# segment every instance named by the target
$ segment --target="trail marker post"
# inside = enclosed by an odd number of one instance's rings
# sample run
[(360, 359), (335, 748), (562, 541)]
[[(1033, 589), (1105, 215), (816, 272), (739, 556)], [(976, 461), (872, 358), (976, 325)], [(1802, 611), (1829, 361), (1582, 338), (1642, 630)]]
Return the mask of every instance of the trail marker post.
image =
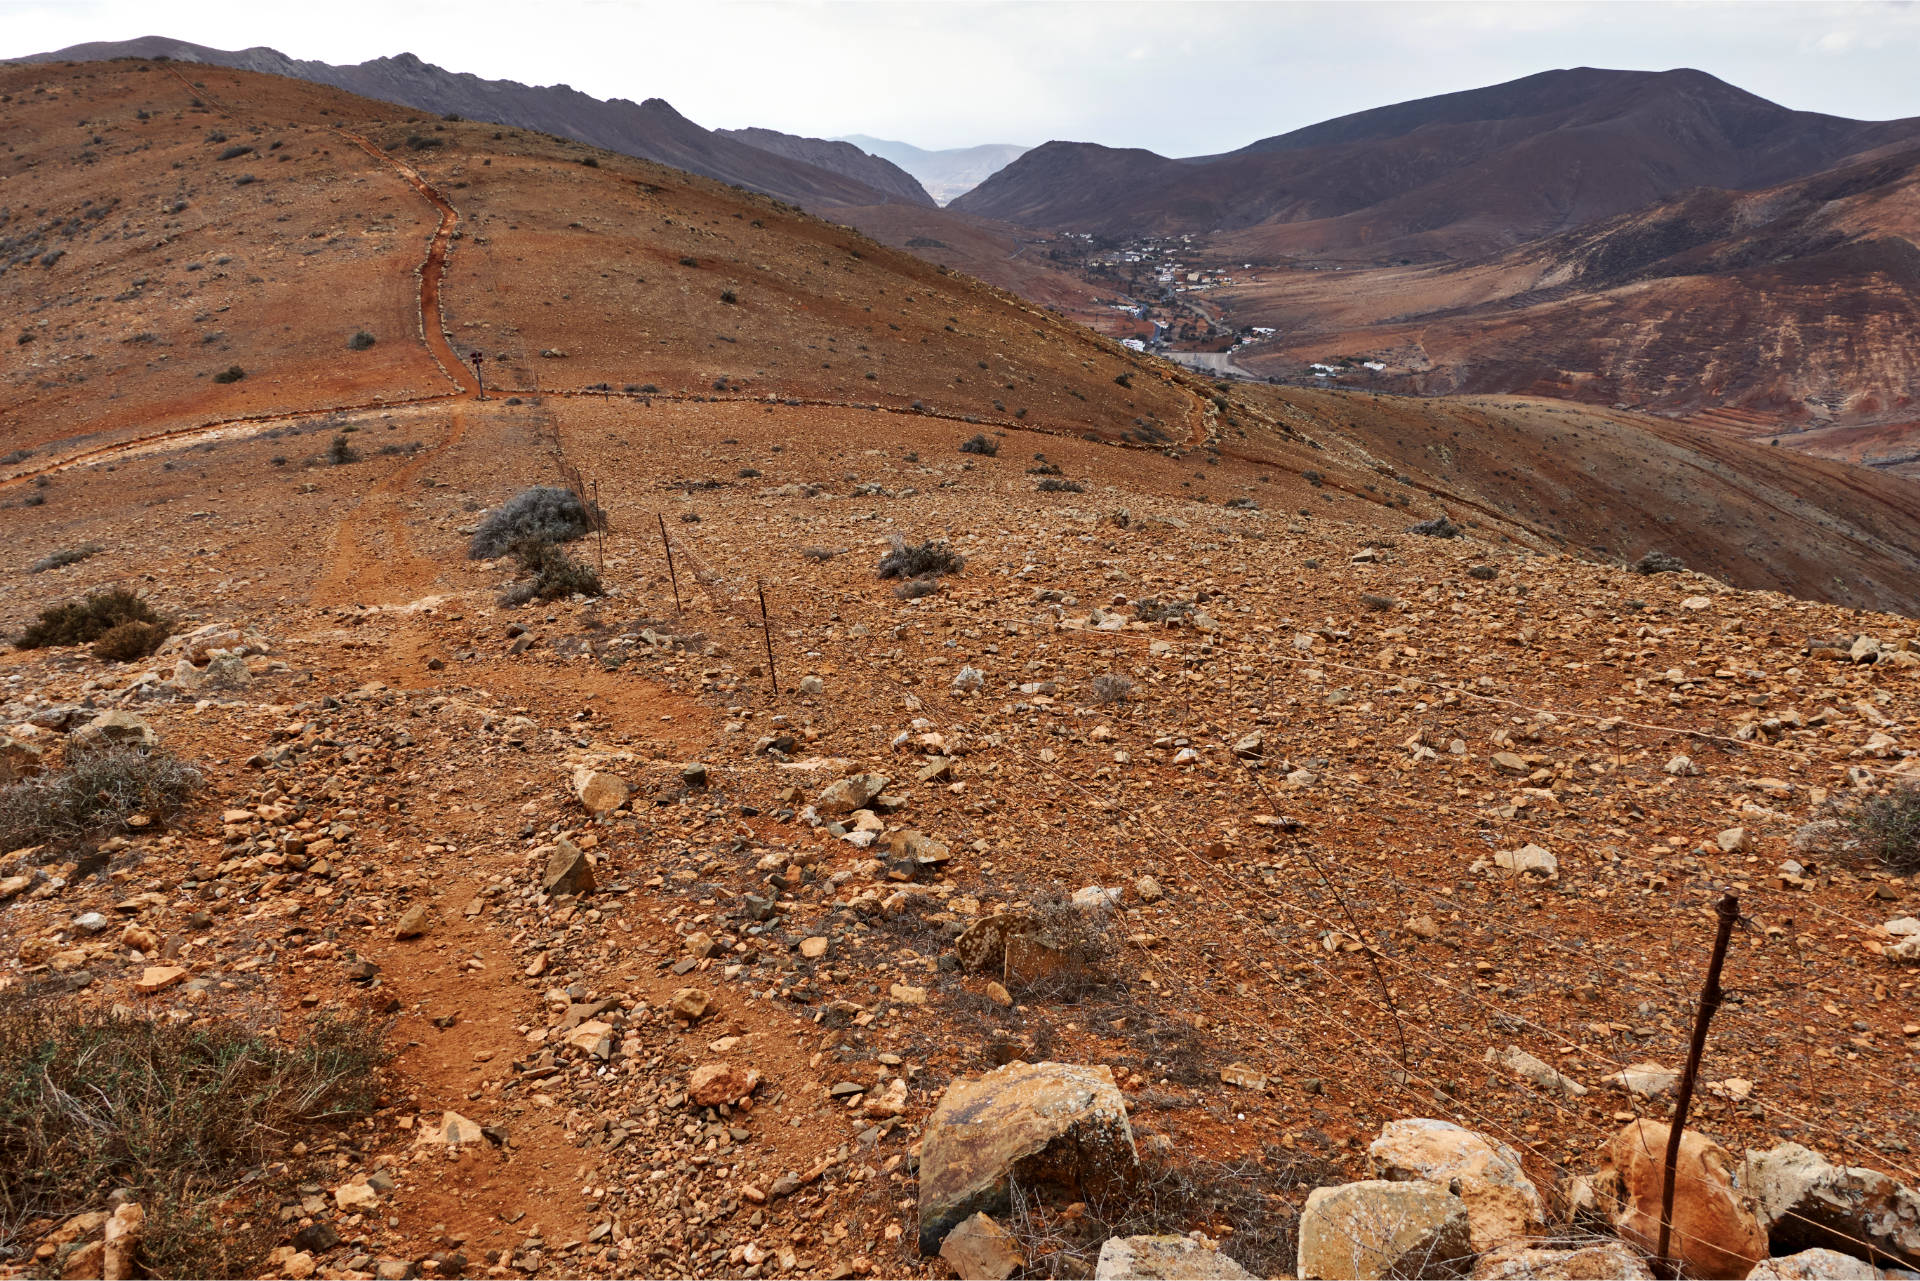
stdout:
[(482, 352), (476, 350), (471, 353), (470, 358), (475, 373), (477, 393), (477, 399), (485, 402), (484, 382), (482, 376), (481, 368), (484, 357)]
[(767, 655), (769, 676), (772, 686), (772, 691), (777, 697), (778, 691), (778, 684), (763, 582), (756, 578), (756, 585), (759, 602), (764, 641)]
[(664, 517), (656, 513), (662, 538), (676, 605), (676, 618), (683, 612), (677, 585), (677, 573), (674, 566), (671, 544), (664, 521)]
[(1721, 1003), (1722, 993), (1719, 982), (1733, 927), (1739, 917), (1738, 899), (1729, 892), (1715, 904), (1718, 927), (1698, 1009), (1687, 1060), (1679, 1083), (1674, 1115), (1666, 1148), (1659, 1232), (1654, 1264), (1662, 1276), (1678, 1277), (1678, 1265), (1668, 1257), (1672, 1224), (1672, 1212), (1680, 1147), (1711, 1019)]

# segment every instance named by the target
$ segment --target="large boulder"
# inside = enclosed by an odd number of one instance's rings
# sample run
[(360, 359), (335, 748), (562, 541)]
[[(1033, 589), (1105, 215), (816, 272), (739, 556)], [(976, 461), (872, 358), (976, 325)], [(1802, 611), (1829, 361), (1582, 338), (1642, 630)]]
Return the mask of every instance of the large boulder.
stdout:
[(724, 1104), (735, 1104), (755, 1091), (761, 1079), (760, 1073), (752, 1067), (742, 1067), (722, 1061), (715, 1061), (693, 1068), (688, 1077), (688, 1095), (692, 1102), (701, 1106), (714, 1106)]
[(167, 683), (177, 690), (186, 693), (203, 693), (238, 690), (249, 686), (252, 676), (245, 659), (240, 654), (222, 652), (214, 654), (203, 666), (197, 666), (186, 658), (179, 659)]
[(1536, 1247), (1523, 1242), (1511, 1243), (1480, 1256), (1471, 1273), (1471, 1281), (1653, 1281), (1654, 1275), (1642, 1254), (1617, 1241), (1601, 1241), (1577, 1248)]
[(1081, 1199), (1122, 1188), (1137, 1173), (1137, 1155), (1123, 1097), (1108, 1068), (1047, 1062), (1032, 1064), (1015, 1061), (973, 1080), (952, 1083), (926, 1125), (919, 1170), (920, 1249), (935, 1254), (951, 1228), (974, 1213), (1002, 1211), (1008, 1204), (1010, 1182), (1016, 1178), (1024, 1185), (1057, 1185)]
[[(1694, 1131), (1683, 1132), (1677, 1165), (1669, 1252), (1692, 1279), (1742, 1278), (1769, 1253), (1767, 1232), (1760, 1219), (1758, 1200), (1740, 1181), (1733, 1159), (1718, 1143)], [(1623, 1239), (1651, 1254), (1659, 1238), (1668, 1125), (1643, 1118), (1624, 1127), (1608, 1144), (1605, 1167), (1589, 1183), (1596, 1208)]]
[(1786, 1142), (1768, 1150), (1747, 1152), (1742, 1180), (1758, 1199), (1761, 1219), (1776, 1250), (1809, 1250), (1822, 1247), (1854, 1256), (1870, 1251), (1876, 1264), (1920, 1271), (1920, 1195), (1881, 1172), (1870, 1168), (1837, 1166), (1801, 1144)]
[(1748, 1274), (1747, 1281), (1878, 1281), (1884, 1274), (1869, 1262), (1831, 1249), (1815, 1248), (1792, 1254), (1763, 1260)]
[(1473, 1248), (1478, 1253), (1538, 1234), (1545, 1227), (1545, 1204), (1539, 1191), (1524, 1173), (1517, 1153), (1510, 1146), (1445, 1120), (1417, 1118), (1389, 1122), (1369, 1149), (1369, 1168), (1376, 1178), (1394, 1181), (1426, 1181), (1447, 1188), (1467, 1205)]
[(541, 882), (543, 892), (554, 897), (591, 893), (596, 887), (592, 866), (584, 852), (564, 836), (558, 839), (545, 867)]
[(1189, 1236), (1171, 1235), (1147, 1235), (1109, 1238), (1102, 1246), (1094, 1274), (1097, 1281), (1208, 1281), (1213, 1278), (1228, 1281), (1252, 1281), (1253, 1275), (1219, 1250), (1211, 1240), (1197, 1233)]
[(140, 716), (122, 709), (102, 713), (73, 731), (69, 740), (69, 752), (105, 750), (114, 747), (131, 747), (144, 750), (154, 747), (159, 740), (155, 732)]
[(1443, 1188), (1429, 1182), (1396, 1182), (1377, 1180), (1315, 1189), (1310, 1193), (1299, 1220), (1298, 1275), (1301, 1281), (1379, 1281), (1383, 1278), (1459, 1277), (1466, 1273), (1474, 1258), (1466, 1203)]

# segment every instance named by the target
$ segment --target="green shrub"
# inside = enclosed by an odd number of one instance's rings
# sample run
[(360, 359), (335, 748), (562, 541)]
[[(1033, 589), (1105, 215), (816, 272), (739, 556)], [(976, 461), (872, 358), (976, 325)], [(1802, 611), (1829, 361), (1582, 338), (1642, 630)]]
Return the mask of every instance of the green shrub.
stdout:
[(89, 594), (83, 601), (68, 601), (42, 610), (38, 620), (26, 629), (16, 643), (20, 649), (91, 643), (117, 627), (128, 622), (161, 623), (162, 619), (143, 598), (128, 589), (116, 588), (103, 592)]
[(234, 365), (213, 375), (213, 382), (220, 384), (231, 384), (242, 380), (247, 376), (243, 368), (238, 365)]
[(335, 466), (352, 464), (361, 460), (361, 454), (353, 448), (346, 434), (340, 434), (335, 436), (330, 444), (326, 457), (329, 464)]
[(167, 638), (171, 630), (166, 624), (135, 621), (121, 624), (109, 630), (94, 643), (93, 656), (104, 661), (128, 662), (147, 657), (154, 653)]
[(347, 341), (349, 349), (355, 351), (364, 351), (376, 345), (377, 340), (374, 335), (363, 329), (358, 331)]

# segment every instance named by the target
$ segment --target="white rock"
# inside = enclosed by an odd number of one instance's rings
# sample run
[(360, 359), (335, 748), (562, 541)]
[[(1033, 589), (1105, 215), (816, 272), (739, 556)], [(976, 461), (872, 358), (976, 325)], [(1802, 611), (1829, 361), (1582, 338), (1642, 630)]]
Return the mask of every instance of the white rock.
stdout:
[(1389, 1122), (1369, 1148), (1369, 1169), (1376, 1177), (1398, 1182), (1425, 1181), (1448, 1189), (1466, 1204), (1473, 1250), (1480, 1252), (1525, 1239), (1545, 1229), (1545, 1204), (1538, 1190), (1525, 1175), (1518, 1153), (1506, 1144), (1445, 1120), (1413, 1118)]

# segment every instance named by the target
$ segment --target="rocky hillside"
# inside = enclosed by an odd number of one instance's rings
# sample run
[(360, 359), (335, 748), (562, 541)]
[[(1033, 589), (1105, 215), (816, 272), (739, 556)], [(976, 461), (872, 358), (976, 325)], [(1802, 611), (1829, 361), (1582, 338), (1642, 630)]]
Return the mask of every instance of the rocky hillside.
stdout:
[[(760, 197), (562, 140), (417, 115), (275, 76), (141, 63), (4, 69), (9, 178), (48, 193), (0, 284), (37, 372), (8, 382), (5, 421), (23, 450), (1, 478), (0, 899), (0, 1066), (7, 1080), (0, 1235), (27, 1276), (1128, 1276), (1651, 1275), (1655, 1168), (1723, 900), (1740, 911), (1678, 1166), (1673, 1256), (1698, 1277), (1913, 1269), (1920, 889), (1912, 839), (1920, 734), (1920, 628), (1910, 616), (1738, 586), (1639, 547), (1727, 557), (1765, 524), (1831, 550), (1828, 570), (1894, 595), (1894, 489), (1783, 454), (1763, 482), (1645, 419), (1504, 402), (1403, 402), (1200, 383), (982, 286)], [(1562, 497), (1621, 523), (1607, 554), (1555, 542)], [(1620, 441), (1645, 449), (1656, 481), (1583, 469)]]

